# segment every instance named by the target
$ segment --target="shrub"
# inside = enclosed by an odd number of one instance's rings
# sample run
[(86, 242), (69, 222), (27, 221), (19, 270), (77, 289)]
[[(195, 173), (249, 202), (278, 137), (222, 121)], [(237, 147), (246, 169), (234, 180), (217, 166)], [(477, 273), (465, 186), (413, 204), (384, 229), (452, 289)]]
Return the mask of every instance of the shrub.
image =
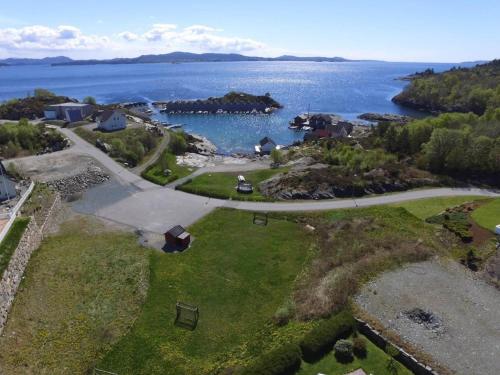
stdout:
[(293, 316), (293, 312), (294, 308), (293, 303), (289, 302), (283, 306), (278, 309), (275, 313), (273, 317), (273, 321), (276, 325), (281, 326), (283, 326), (287, 324), (292, 316)]
[(175, 133), (175, 132), (170, 134), (171, 140), (170, 138), (169, 148), (172, 153), (176, 155), (180, 155), (185, 153), (186, 152), (188, 147), (187, 144), (185, 137), (183, 133)]
[(91, 96), (88, 96), (83, 99), (83, 103), (87, 104), (96, 105), (96, 100), (95, 98)]
[(335, 356), (338, 361), (342, 363), (347, 363), (352, 361), (353, 359), (353, 345), (349, 340), (341, 339), (335, 343), (334, 348)]
[(365, 339), (361, 337), (358, 336), (353, 339), (353, 351), (356, 356), (360, 358), (365, 358), (367, 354), (367, 344)]
[(348, 337), (352, 331), (355, 324), (355, 320), (349, 310), (344, 310), (329, 319), (322, 322), (307, 334), (303, 339), (300, 344), (305, 360), (309, 362), (313, 362), (331, 350), (333, 346), (338, 339)]
[(298, 345), (294, 344), (287, 344), (277, 349), (275, 349), (263, 355), (254, 362), (254, 363), (243, 370), (241, 374), (248, 375), (274, 375), (289, 374), (293, 373), (299, 369), (301, 364), (301, 351)]

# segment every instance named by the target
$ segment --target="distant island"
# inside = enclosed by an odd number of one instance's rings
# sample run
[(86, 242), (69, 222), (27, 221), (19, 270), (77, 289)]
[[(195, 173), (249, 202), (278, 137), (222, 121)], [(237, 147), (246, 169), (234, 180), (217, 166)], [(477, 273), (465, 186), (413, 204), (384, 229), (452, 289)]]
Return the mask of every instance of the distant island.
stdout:
[(392, 99), (396, 103), (416, 109), (433, 113), (452, 112), (472, 112), (481, 116), (488, 108), (497, 108), (500, 104), (500, 64), (500, 60), (493, 61), (470, 68), (464, 68), (458, 67), (442, 73), (436, 73), (431, 69), (406, 77), (411, 82), (403, 91)]
[(173, 114), (200, 114), (247, 113), (270, 113), (277, 109), (282, 108), (282, 105), (272, 98), (269, 93), (259, 96), (238, 92), (230, 92), (222, 97), (211, 97), (207, 99), (199, 100), (180, 100), (163, 102), (159, 101), (152, 103), (156, 107), (162, 112)]
[(55, 57), (47, 57), (38, 59), (34, 58), (14, 58), (0, 59), (0, 66), (9, 66), (30, 65), (49, 65), (59, 63), (69, 62), (74, 61), (70, 58), (65, 56), (57, 56)]
[(151, 63), (178, 63), (201, 62), (231, 62), (254, 61), (288, 61), (333, 62), (339, 62), (356, 61), (347, 59), (340, 57), (301, 57), (286, 55), (274, 58), (247, 56), (239, 54), (211, 53), (203, 53), (199, 54), (186, 52), (172, 52), (172, 53), (153, 55), (143, 55), (133, 58), (118, 58), (103, 60), (94, 59), (86, 60), (76, 60), (57, 62), (52, 63), (53, 66), (82, 65), (115, 64), (128, 64)]

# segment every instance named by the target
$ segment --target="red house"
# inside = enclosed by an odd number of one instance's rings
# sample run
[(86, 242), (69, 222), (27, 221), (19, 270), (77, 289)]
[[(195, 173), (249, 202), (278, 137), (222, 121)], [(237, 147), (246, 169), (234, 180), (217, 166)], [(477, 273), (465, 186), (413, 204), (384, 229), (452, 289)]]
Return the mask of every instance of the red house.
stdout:
[(164, 233), (166, 244), (171, 247), (177, 247), (186, 248), (189, 246), (191, 239), (190, 233), (185, 230), (182, 226), (178, 225), (168, 231)]

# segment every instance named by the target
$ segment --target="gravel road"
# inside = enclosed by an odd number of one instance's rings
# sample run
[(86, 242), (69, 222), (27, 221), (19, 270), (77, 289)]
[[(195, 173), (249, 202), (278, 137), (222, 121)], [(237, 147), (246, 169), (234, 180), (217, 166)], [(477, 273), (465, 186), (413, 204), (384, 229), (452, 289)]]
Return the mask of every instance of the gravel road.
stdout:
[[(438, 362), (460, 375), (500, 375), (500, 291), (478, 278), (471, 272), (456, 262), (443, 260), (417, 263), (395, 271), (385, 273), (375, 280), (365, 285), (356, 299), (357, 304), (371, 315), (377, 318), (388, 328), (395, 330), (404, 339), (430, 355)], [(434, 321), (427, 324), (410, 319), (408, 312), (414, 309), (420, 309), (433, 314)]]

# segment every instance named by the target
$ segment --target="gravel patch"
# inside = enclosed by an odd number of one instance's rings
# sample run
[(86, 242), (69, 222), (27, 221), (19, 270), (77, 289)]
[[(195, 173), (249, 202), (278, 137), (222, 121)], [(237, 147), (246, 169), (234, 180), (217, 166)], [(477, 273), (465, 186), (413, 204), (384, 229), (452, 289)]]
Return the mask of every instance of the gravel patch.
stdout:
[(414, 345), (431, 356), (439, 363), (460, 375), (500, 375), (500, 291), (478, 278), (464, 267), (452, 261), (428, 261), (408, 266), (398, 270), (385, 273), (375, 280), (365, 285), (356, 299), (356, 304), (383, 323), (386, 327), (395, 331), (406, 341)]

